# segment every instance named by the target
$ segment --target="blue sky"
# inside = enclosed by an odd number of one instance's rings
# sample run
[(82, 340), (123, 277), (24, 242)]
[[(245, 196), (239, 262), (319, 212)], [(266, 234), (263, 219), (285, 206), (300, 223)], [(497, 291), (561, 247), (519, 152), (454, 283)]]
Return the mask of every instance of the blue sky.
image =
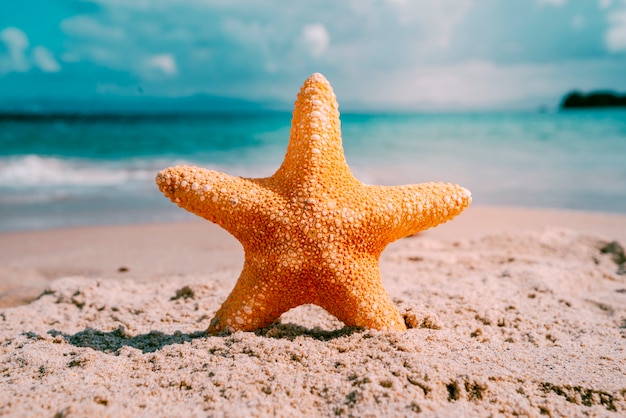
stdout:
[(555, 107), (563, 94), (572, 89), (613, 89), (626, 91), (626, 0), (320, 0), (302, 1), (270, 0), (24, 0), (0, 2), (0, 100), (58, 99), (67, 100), (138, 96), (157, 97), (181, 97), (199, 93), (291, 105), (303, 80), (312, 72), (322, 72), (332, 82), (343, 109), (482, 109)]

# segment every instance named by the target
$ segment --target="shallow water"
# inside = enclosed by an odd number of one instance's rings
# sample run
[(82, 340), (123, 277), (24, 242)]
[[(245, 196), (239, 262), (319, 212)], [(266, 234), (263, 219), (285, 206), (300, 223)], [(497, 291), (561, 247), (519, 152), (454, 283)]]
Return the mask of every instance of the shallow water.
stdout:
[[(0, 231), (34, 229), (90, 224), (151, 222), (194, 218), (162, 197), (154, 183), (155, 172), (167, 166), (179, 164), (195, 164), (243, 176), (270, 176), (281, 163), (289, 137), (290, 113), (268, 113), (248, 115), (178, 116), (174, 117), (0, 118)], [(342, 115), (342, 134), (346, 157), (356, 177), (367, 184), (402, 184), (429, 181), (444, 181), (458, 183), (470, 189), (476, 204), (563, 208), (626, 213), (626, 111), (607, 110), (548, 113), (515, 113)]]

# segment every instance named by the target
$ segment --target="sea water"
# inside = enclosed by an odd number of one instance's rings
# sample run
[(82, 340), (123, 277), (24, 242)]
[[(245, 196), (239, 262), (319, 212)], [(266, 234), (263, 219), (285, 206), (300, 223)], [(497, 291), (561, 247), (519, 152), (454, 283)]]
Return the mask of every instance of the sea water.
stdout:
[[(155, 173), (171, 165), (193, 164), (245, 177), (270, 177), (282, 162), (288, 141), (291, 115), (286, 113), (216, 115), (70, 116), (0, 117), (0, 231), (23, 230), (97, 224), (160, 222), (195, 218), (162, 196), (154, 182)], [(356, 177), (366, 184), (398, 185), (431, 181), (457, 182), (472, 191), (474, 204), (561, 208), (626, 213), (626, 111), (622, 110), (557, 112), (414, 114), (342, 114), (342, 138), (347, 161)]]

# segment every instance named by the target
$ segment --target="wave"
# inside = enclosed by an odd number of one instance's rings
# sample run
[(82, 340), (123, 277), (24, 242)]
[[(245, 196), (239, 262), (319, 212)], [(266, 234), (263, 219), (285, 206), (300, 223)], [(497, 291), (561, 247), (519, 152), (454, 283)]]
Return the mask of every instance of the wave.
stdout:
[[(141, 159), (115, 161), (59, 158), (35, 155), (27, 155), (23, 156), (16, 156), (0, 159), (0, 187), (9, 189), (63, 187), (106, 186), (114, 186), (129, 183), (139, 183), (152, 181), (157, 171), (171, 164), (173, 161)], [(175, 164), (182, 163), (178, 160)]]

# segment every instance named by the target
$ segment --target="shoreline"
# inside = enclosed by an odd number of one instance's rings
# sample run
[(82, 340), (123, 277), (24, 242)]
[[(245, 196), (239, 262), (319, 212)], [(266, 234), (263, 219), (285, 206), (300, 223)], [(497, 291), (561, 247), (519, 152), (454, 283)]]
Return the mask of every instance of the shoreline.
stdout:
[[(51, 281), (68, 276), (117, 279), (128, 278), (142, 282), (169, 275), (205, 275), (216, 271), (231, 270), (237, 274), (243, 262), (243, 251), (240, 244), (219, 226), (199, 218), (192, 221), (123, 225), (85, 226), (56, 229), (0, 233), (0, 308), (27, 303), (42, 293)], [(489, 234), (508, 233), (552, 227), (563, 228), (604, 237), (608, 241), (617, 241), (626, 246), (626, 214), (619, 214), (557, 209), (482, 206), (476, 204), (453, 220), (417, 235), (432, 240), (445, 240), (474, 239)], [(400, 241), (395, 241), (383, 253), (381, 259)]]
[[(554, 207), (504, 205), (492, 204), (479, 204), (473, 203), (468, 209), (452, 221), (428, 230), (430, 232), (440, 229), (444, 225), (456, 223), (470, 211), (475, 212), (479, 216), (483, 216), (488, 213), (496, 216), (495, 220), (498, 225), (506, 225), (507, 220), (522, 221), (522, 225), (536, 226), (538, 222), (542, 224), (552, 219), (558, 219), (566, 225), (574, 225), (574, 221), (592, 221), (591, 231), (596, 231), (596, 227), (604, 223), (612, 221), (622, 225), (623, 219), (626, 219), (626, 213), (605, 211)], [(136, 222), (102, 223), (83, 225), (56, 226), (33, 229), (9, 230), (0, 230), (0, 238), (10, 235), (31, 234), (93, 229), (145, 227), (165, 225), (179, 225), (205, 223), (211, 223), (190, 213), (191, 218), (175, 220)], [(476, 232), (471, 228), (464, 228), (460, 234)], [(529, 220), (523, 221), (523, 217), (532, 216)], [(605, 231), (601, 225), (599, 231)], [(626, 239), (626, 233), (620, 235)], [(602, 221), (601, 218), (606, 218), (606, 222)]]

